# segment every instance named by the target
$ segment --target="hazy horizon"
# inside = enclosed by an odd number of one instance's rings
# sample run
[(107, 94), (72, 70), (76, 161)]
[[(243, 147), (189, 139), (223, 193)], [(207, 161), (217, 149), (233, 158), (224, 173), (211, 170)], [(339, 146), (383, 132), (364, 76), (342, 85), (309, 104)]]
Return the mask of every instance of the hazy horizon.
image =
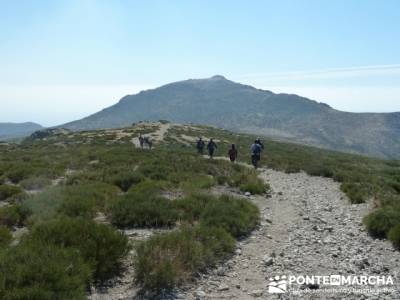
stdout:
[(190, 78), (205, 78), (219, 73), (231, 80), (275, 92), (294, 93), (329, 105), (338, 110), (353, 112), (400, 112), (400, 4), (397, 0), (377, 1), (314, 0), (306, 1), (254, 1), (251, 6), (246, 2), (217, 1), (187, 2), (175, 1), (129, 2), (93, 0), (25, 1), (24, 4), (4, 0), (0, 4), (0, 36), (2, 43), (0, 50), (0, 102), (0, 122), (12, 122), (33, 121), (49, 127), (87, 116), (115, 103), (126, 94), (134, 94), (142, 90)]
[[(9, 122), (13, 123), (34, 122), (46, 127), (60, 125), (65, 123), (83, 118), (115, 104), (124, 96), (136, 94), (141, 91), (155, 88), (171, 82), (167, 82), (159, 85), (137, 86), (133, 85), (95, 86), (82, 86), (78, 85), (62, 86), (26, 86), (17, 93), (13, 92), (11, 86), (9, 93), (14, 99), (12, 106), (7, 105), (0, 113), (0, 122)], [(272, 88), (262, 85), (254, 85), (250, 82), (243, 81), (238, 83), (248, 84), (260, 89), (267, 90), (277, 93), (295, 94), (320, 102), (328, 104), (333, 108), (342, 111), (358, 113), (383, 113), (400, 112), (400, 101), (391, 101), (379, 100), (361, 105), (355, 101), (349, 101), (352, 95), (347, 88), (342, 88), (342, 99), (321, 99), (325, 95), (329, 95), (329, 87), (321, 87), (317, 88), (300, 86), (276, 86)], [(27, 96), (33, 93), (41, 94), (41, 98), (38, 102), (26, 101), (22, 98), (25, 92)], [(358, 92), (370, 95), (376, 94), (380, 92), (371, 88), (365, 87), (361, 87)], [(15, 113), (15, 107), (18, 108), (18, 116), (3, 118), (2, 115), (11, 116)], [(321, 98), (311, 97), (307, 95), (321, 95)], [(381, 108), (387, 108), (392, 106), (393, 110), (386, 110)], [(333, 93), (337, 93), (339, 89), (336, 89)], [(89, 102), (82, 103), (82, 99)], [(60, 111), (60, 105), (64, 108)], [(32, 116), (36, 116), (34, 118), (28, 119)], [(75, 108), (79, 105), (79, 109)], [(348, 108), (353, 107), (353, 110)], [(194, 79), (197, 77), (190, 77)]]

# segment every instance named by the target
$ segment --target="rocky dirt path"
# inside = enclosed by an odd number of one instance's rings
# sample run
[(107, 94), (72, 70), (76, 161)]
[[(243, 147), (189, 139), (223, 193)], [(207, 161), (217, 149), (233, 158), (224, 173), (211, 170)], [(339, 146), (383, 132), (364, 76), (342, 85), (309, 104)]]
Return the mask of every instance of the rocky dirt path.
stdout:
[[(269, 170), (262, 170), (261, 175), (273, 187), (271, 197), (251, 196), (251, 200), (258, 205), (262, 213), (262, 221), (260, 227), (248, 238), (239, 243), (234, 257), (210, 274), (202, 276), (195, 284), (178, 294), (178, 298), (185, 299), (320, 299), (400, 299), (400, 253), (394, 250), (388, 241), (375, 240), (368, 236), (361, 222), (368, 209), (368, 204), (352, 205), (341, 191), (338, 183), (326, 178), (308, 176), (304, 173), (290, 174)], [(393, 289), (389, 292), (381, 291), (376, 296), (366, 290), (359, 293), (337, 293), (340, 287), (320, 285), (309, 286), (294, 284), (287, 289), (300, 290), (303, 294), (286, 293), (279, 295), (269, 294), (267, 285), (274, 276), (325, 275), (355, 275), (392, 275), (396, 286), (378, 286)], [(327, 288), (334, 288), (334, 293), (330, 294), (322, 292)], [(376, 289), (377, 285), (369, 288)]]
[[(209, 274), (203, 275), (191, 285), (187, 286), (168, 299), (293, 299), (400, 299), (400, 253), (393, 248), (389, 242), (371, 238), (366, 232), (362, 223), (362, 219), (369, 209), (367, 204), (351, 205), (345, 195), (341, 192), (339, 184), (330, 179), (310, 176), (304, 173), (289, 174), (271, 170), (261, 169), (261, 177), (271, 185), (272, 191), (269, 196), (250, 196), (249, 199), (259, 207), (261, 212), (261, 224), (249, 237), (239, 242), (235, 254), (231, 259)], [(394, 286), (373, 286), (369, 288), (388, 288), (393, 290), (374, 295), (367, 291), (364, 285), (362, 293), (337, 293), (340, 287), (320, 285), (310, 286), (295, 284), (288, 287), (289, 290), (303, 291), (303, 294), (286, 293), (278, 295), (268, 293), (269, 280), (282, 275), (288, 276), (361, 275), (393, 276)], [(133, 268), (130, 257), (127, 263), (127, 271), (117, 284), (101, 290), (93, 291), (90, 300), (137, 299), (138, 288), (133, 285)], [(219, 193), (236, 193), (221, 187), (212, 192)], [(149, 232), (137, 235), (138, 240), (149, 237)], [(322, 293), (327, 288), (334, 289), (335, 293), (328, 294)]]

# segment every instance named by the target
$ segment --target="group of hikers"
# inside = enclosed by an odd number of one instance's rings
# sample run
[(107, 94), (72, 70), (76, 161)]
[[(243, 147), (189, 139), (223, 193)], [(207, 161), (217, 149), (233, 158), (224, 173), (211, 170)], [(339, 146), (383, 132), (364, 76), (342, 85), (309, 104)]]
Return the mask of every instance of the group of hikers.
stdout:
[[(206, 142), (200, 137), (197, 141), (196, 146), (198, 153), (202, 155), (204, 154), (204, 150), (207, 149), (209, 157), (212, 159), (216, 150), (218, 147), (214, 140), (211, 137), (206, 147)], [(258, 137), (251, 146), (250, 150), (251, 154), (251, 160), (252, 164), (256, 169), (258, 166), (258, 164), (261, 158), (261, 154), (264, 149), (264, 145)], [(146, 147), (152, 150), (153, 143), (150, 137), (139, 135), (139, 144), (142, 149)], [(231, 162), (236, 162), (238, 155), (238, 150), (235, 144), (232, 144), (228, 152), (228, 156)]]
[[(251, 154), (251, 160), (254, 167), (257, 168), (259, 162), (261, 158), (261, 154), (264, 149), (264, 145), (258, 137), (251, 146), (250, 150)], [(199, 154), (204, 155), (204, 149), (207, 148), (208, 153), (209, 157), (212, 159), (214, 155), (216, 149), (218, 148), (217, 145), (212, 138), (211, 138), (207, 144), (207, 147), (205, 141), (200, 137), (197, 142), (196, 147)], [(231, 162), (235, 162), (238, 156), (238, 151), (236, 145), (232, 144), (228, 152), (228, 156)]]
[(149, 149), (152, 149), (153, 143), (150, 137), (144, 136), (143, 137), (140, 133), (138, 140), (139, 138), (139, 143), (141, 148), (143, 149), (146, 145)]

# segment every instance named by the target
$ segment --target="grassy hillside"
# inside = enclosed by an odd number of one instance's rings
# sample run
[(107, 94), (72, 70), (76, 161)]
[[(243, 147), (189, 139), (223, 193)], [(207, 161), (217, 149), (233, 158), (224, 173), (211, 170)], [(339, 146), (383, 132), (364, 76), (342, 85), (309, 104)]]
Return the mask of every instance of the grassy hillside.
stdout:
[[(171, 288), (191, 279), (194, 274), (204, 271), (229, 257), (234, 250), (235, 239), (241, 238), (253, 230), (258, 222), (259, 213), (257, 208), (247, 200), (233, 198), (226, 195), (218, 197), (211, 195), (210, 190), (215, 185), (229, 185), (245, 192), (262, 193), (268, 190), (268, 186), (260, 180), (254, 170), (222, 160), (209, 160), (198, 155), (193, 146), (197, 137), (215, 138), (218, 144), (217, 155), (225, 156), (231, 143), (238, 145), (240, 161), (249, 162), (249, 149), (254, 137), (203, 126), (170, 126), (163, 136), (155, 136), (155, 149), (150, 151), (134, 148), (131, 138), (160, 131), (161, 122), (114, 130), (78, 132), (57, 131), (41, 140), (29, 139), (19, 145), (0, 145), (0, 261), (0, 299), (54, 299), (55, 295), (67, 299), (84, 299), (87, 287), (110, 280), (121, 272), (121, 266), (130, 251), (134, 249), (135, 278), (131, 278), (145, 290), (158, 291)], [(354, 203), (372, 200), (378, 208), (364, 220), (370, 232), (378, 237), (388, 237), (399, 246), (400, 197), (400, 162), (374, 159), (291, 144), (265, 141), (266, 148), (263, 158), (263, 165), (287, 172), (297, 172), (303, 170), (312, 175), (330, 177), (342, 183), (342, 189)], [(164, 228), (168, 233), (157, 235), (141, 243), (132, 244), (122, 231), (134, 228)], [(100, 216), (106, 221), (98, 222)]]
[[(177, 143), (161, 143), (152, 151), (136, 149), (131, 142), (132, 137), (152, 130), (140, 128), (128, 128), (118, 131), (85, 132), (77, 134), (60, 132), (40, 140), (28, 140), (20, 145), (4, 146), (0, 147), (0, 198), (6, 205), (0, 208), (0, 299), (55, 299), (84, 299), (87, 286), (104, 282), (118, 275), (129, 251), (133, 248), (137, 254), (134, 259), (136, 273), (134, 280), (146, 290), (159, 290), (169, 288), (190, 279), (193, 274), (208, 269), (232, 254), (236, 239), (252, 231), (258, 222), (258, 209), (248, 201), (227, 196), (214, 197), (207, 192), (212, 186), (226, 184), (239, 188), (249, 187), (264, 193), (268, 188), (258, 177), (255, 171), (223, 161), (203, 159), (188, 148), (183, 148)], [(170, 233), (158, 236), (134, 246), (121, 231), (130, 228), (160, 228), (171, 229)], [(12, 239), (11, 234), (19, 237), (21, 230), (27, 232), (23, 236)], [(104, 216), (106, 221), (98, 222), (98, 216)]]

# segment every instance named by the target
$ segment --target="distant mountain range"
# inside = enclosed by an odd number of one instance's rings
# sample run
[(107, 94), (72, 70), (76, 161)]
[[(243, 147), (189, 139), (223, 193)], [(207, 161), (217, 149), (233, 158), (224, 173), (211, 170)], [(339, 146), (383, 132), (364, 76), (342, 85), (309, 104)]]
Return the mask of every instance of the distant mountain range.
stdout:
[(182, 123), (190, 123), (212, 125), (227, 129), (296, 142), (336, 150), (389, 158), (400, 158), (400, 113), (352, 113), (335, 110), (326, 104), (317, 102), (297, 95), (289, 94), (278, 94), (230, 81), (218, 75), (207, 79), (192, 79), (168, 84), (155, 89), (143, 91), (135, 95), (129, 95), (124, 97), (116, 104), (83, 119), (62, 125), (62, 127), (74, 130), (98, 129), (123, 127), (142, 120), (154, 121), (162, 119)]
[(4, 140), (16, 138), (19, 138), (27, 136), (38, 130), (40, 130), (44, 128), (40, 125), (32, 122), (27, 122), (23, 123), (0, 123), (0, 140)]

